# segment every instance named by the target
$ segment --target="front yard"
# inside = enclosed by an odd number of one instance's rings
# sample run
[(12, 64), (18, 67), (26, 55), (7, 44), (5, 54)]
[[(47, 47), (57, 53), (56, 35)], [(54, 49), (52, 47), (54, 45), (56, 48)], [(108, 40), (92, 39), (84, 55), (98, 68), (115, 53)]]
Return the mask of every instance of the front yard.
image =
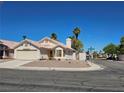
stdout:
[(36, 60), (38, 61), (34, 61), (23, 65), (21, 66), (28, 67), (56, 67), (69, 68), (79, 68), (86, 67), (90, 67), (90, 66), (87, 62), (75, 61), (69, 60), (71, 61), (65, 61), (51, 60)]

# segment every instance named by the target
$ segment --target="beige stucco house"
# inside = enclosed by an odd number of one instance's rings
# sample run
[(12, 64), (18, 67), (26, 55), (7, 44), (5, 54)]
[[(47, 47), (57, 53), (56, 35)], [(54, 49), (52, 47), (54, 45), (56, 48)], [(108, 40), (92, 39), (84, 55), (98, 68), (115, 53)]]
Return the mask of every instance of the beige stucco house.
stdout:
[[(34, 41), (29, 39), (22, 40), (21, 42), (8, 41), (4, 40), (0, 40), (1, 47), (3, 46), (5, 47), (1, 48), (0, 53), (0, 55), (4, 57), (5, 59), (5, 57), (9, 57), (17, 59), (77, 59), (75, 58), (76, 56), (75, 52), (77, 52), (72, 48), (71, 47), (71, 39), (67, 38), (66, 41), (66, 45), (65, 45), (62, 43), (58, 41), (51, 39), (47, 37), (44, 38), (38, 41)], [(5, 43), (5, 41), (7, 42), (9, 43)], [(3, 49), (5, 48), (6, 47), (6, 49)]]
[(14, 56), (14, 47), (19, 43), (17, 42), (16, 42), (8, 40), (1, 40), (0, 38), (0, 58), (13, 58)]

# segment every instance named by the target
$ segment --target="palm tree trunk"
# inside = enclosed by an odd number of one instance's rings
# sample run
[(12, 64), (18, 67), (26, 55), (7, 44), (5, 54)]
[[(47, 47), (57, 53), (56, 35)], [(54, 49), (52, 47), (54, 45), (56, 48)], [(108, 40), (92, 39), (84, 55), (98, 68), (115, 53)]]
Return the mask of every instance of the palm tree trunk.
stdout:
[(74, 35), (76, 36), (76, 39), (78, 39), (78, 34)]

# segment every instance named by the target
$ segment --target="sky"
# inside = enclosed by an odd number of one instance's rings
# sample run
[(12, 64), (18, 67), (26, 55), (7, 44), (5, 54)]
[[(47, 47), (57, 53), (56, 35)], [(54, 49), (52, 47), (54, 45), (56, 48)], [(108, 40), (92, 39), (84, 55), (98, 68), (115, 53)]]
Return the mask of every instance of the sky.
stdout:
[(64, 2), (56, 2), (46, 2), (41, 1), (39, 2), (32, 1), (24, 2), (14, 2), (10, 1), (12, 2), (0, 2), (0, 39), (4, 39), (9, 40), (18, 41), (18, 42), (22, 40), (22, 36), (25, 35), (30, 39), (37, 41), (45, 37), (50, 37), (51, 33), (56, 33), (58, 37), (58, 40), (64, 43), (65, 43), (67, 37), (68, 37), (73, 35), (73, 30), (75, 27), (79, 27), (81, 31), (79, 38), (83, 43), (85, 51), (86, 50), (92, 46), (96, 50), (98, 51), (103, 49), (103, 47), (110, 43), (119, 44), (120, 40), (121, 37), (124, 36), (124, 2), (107, 2), (100, 2), (95, 2), (87, 1), (89, 2), (82, 1), (78, 2), (74, 1)]

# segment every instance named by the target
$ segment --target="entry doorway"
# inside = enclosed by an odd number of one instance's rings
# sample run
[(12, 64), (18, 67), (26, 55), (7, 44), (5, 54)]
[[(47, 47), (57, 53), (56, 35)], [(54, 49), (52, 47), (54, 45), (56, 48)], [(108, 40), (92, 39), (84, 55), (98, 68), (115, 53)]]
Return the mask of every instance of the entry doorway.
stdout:
[(0, 50), (0, 59), (3, 59), (3, 50)]
[(49, 59), (51, 60), (53, 57), (53, 51), (51, 50), (49, 50)]
[(53, 57), (53, 52), (54, 51), (50, 50), (50, 57)]
[(0, 45), (0, 59), (2, 59), (9, 56), (9, 47), (5, 45), (1, 44)]

